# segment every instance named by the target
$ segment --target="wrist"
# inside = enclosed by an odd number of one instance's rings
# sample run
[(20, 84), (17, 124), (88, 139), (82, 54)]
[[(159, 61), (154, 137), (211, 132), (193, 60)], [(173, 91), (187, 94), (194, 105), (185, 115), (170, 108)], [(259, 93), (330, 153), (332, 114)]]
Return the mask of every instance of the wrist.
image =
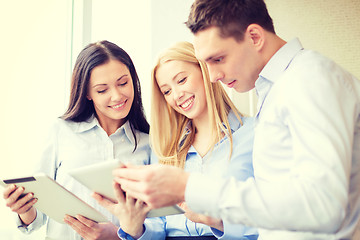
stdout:
[(31, 207), (27, 212), (20, 214), (18, 214), (20, 219), (23, 224), (27, 226), (31, 224), (35, 219), (37, 214), (36, 211), (37, 210), (33, 207)]
[(131, 236), (133, 239), (137, 239), (141, 237), (143, 235), (144, 231), (145, 231), (144, 226), (142, 223), (140, 227), (139, 227), (127, 229), (126, 228), (124, 229), (125, 228), (122, 229), (126, 234)]

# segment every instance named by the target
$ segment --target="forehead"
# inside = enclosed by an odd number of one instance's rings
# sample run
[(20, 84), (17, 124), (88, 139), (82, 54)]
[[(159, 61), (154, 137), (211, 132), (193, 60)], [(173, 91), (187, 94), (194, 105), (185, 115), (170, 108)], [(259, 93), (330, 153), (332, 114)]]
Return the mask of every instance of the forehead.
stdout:
[(224, 39), (220, 37), (219, 28), (214, 26), (205, 29), (198, 32), (194, 35), (194, 42), (195, 54), (197, 58), (203, 61), (205, 61), (222, 51), (223, 44), (221, 43), (225, 40)]
[(120, 61), (111, 59), (107, 62), (98, 66), (97, 66), (91, 71), (90, 80), (92, 82), (105, 81), (112, 80), (116, 80), (123, 75), (127, 74), (130, 76), (129, 70), (125, 64), (124, 64)]
[(163, 63), (159, 66), (156, 72), (156, 79), (157, 81), (160, 86), (165, 84), (169, 82), (169, 81), (176, 80), (176, 76), (182, 76), (182, 74), (186, 74), (193, 73), (196, 71), (200, 72), (200, 68), (198, 67), (194, 64), (189, 62), (176, 60), (171, 60)]

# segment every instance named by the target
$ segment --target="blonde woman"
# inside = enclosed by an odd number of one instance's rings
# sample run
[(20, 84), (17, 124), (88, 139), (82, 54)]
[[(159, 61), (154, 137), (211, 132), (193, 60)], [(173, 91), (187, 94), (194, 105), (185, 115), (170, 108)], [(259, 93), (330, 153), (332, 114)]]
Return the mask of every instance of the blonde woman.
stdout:
[[(238, 180), (244, 180), (253, 176), (252, 159), (253, 131), (253, 118), (242, 117), (222, 87), (220, 83), (211, 83), (205, 64), (196, 59), (192, 44), (187, 42), (179, 42), (161, 54), (152, 72), (152, 103), (150, 137), (152, 149), (158, 157), (159, 163), (178, 167), (190, 172), (199, 172), (216, 177), (234, 177)], [(125, 196), (121, 193), (119, 185), (115, 186), (119, 197), (118, 202), (123, 202), (117, 206), (104, 198), (96, 197), (100, 204), (106, 207), (120, 218), (120, 228), (117, 235), (122, 239), (257, 239), (257, 233), (255, 229), (240, 225), (235, 225), (202, 215), (197, 214), (188, 209), (185, 203), (179, 204), (186, 212), (181, 215), (175, 215), (154, 219), (147, 219), (141, 227), (134, 227), (139, 225), (138, 219), (131, 222), (128, 217), (115, 210), (127, 206)], [(147, 212), (143, 211), (144, 217)]]

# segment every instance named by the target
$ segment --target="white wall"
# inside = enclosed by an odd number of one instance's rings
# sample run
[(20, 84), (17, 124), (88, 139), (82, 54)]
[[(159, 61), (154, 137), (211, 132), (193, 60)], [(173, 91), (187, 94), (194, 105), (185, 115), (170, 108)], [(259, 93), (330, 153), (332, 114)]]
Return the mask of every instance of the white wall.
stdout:
[(360, 36), (360, 0), (315, 0), (288, 1), (280, 0), (266, 0), (267, 5), (274, 22), (278, 35), (288, 41), (298, 36), (304, 47), (318, 51), (334, 60), (339, 64), (352, 73), (358, 78), (360, 78), (360, 46), (359, 42)]
[(151, 49), (151, 19), (150, 15), (151, 1), (135, 0), (130, 1), (120, 0), (92, 0), (93, 4), (92, 9), (92, 17), (91, 42), (102, 40), (108, 40), (115, 43), (122, 48), (129, 54), (133, 61), (137, 71), (142, 89), (142, 96), (146, 114), (148, 114), (150, 106), (150, 93), (147, 86), (150, 75)]
[[(2, 111), (0, 123), (1, 142), (0, 147), (0, 178), (19, 176), (28, 174), (39, 152), (39, 143), (51, 121), (63, 113), (67, 101), (64, 96), (64, 92), (69, 80), (69, 39), (70, 35), (69, 28), (71, 14), (69, 12), (71, 1), (65, 0), (60, 1), (54, 0), (20, 0), (18, 1), (2, 1), (0, 5), (0, 26), (1, 36), (0, 40), (1, 52), (0, 64), (1, 68), (1, 79), (2, 93), (0, 97), (2, 105)], [(15, 228), (11, 212), (6, 208), (2, 196), (0, 202), (0, 239), (41, 239), (42, 231), (29, 237), (22, 235), (18, 231), (12, 232), (8, 229)]]

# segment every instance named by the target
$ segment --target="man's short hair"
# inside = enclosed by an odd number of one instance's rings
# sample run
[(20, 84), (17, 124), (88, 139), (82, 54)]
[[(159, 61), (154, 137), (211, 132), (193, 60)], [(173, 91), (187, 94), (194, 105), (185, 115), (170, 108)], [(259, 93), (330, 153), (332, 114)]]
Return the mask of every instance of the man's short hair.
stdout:
[(262, 0), (195, 0), (191, 7), (191, 10), (187, 22), (184, 24), (195, 34), (199, 31), (204, 30), (212, 26), (219, 27), (221, 36), (224, 37), (233, 37), (238, 41), (243, 40), (244, 33), (250, 24), (257, 24), (269, 32), (275, 33), (272, 19), (268, 13), (265, 2)]

